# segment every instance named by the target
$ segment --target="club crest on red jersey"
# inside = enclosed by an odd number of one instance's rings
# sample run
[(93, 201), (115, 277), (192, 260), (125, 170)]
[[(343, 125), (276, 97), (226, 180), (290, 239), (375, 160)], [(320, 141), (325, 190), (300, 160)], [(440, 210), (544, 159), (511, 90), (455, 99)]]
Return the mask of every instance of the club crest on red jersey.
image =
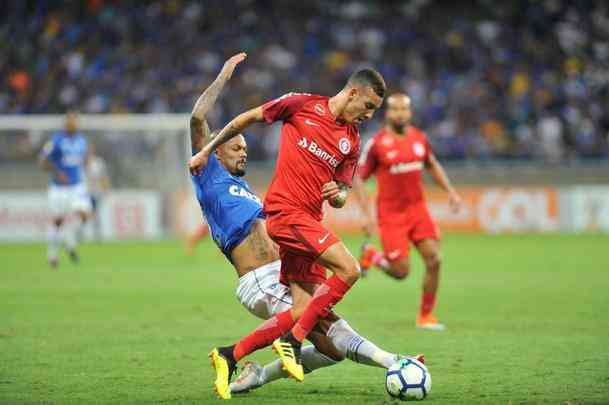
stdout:
[(314, 110), (318, 115), (323, 116), (325, 115), (325, 109), (321, 104), (317, 103), (314, 107)]
[(389, 136), (384, 136), (381, 141), (384, 146), (392, 146), (394, 142), (393, 138)]
[(414, 154), (418, 157), (423, 157), (425, 154), (425, 146), (419, 142), (415, 142), (413, 145), (413, 150)]
[(339, 148), (341, 152), (341, 153), (345, 154), (345, 155), (349, 153), (351, 149), (351, 145), (350, 141), (346, 138), (341, 138), (339, 141)]

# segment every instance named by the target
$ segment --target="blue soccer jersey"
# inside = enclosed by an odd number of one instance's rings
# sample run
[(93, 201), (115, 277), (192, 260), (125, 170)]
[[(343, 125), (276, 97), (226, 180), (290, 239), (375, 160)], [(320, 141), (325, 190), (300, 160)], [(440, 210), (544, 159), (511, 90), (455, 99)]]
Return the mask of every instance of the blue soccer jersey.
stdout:
[(84, 168), (87, 151), (87, 142), (83, 135), (79, 132), (69, 136), (65, 131), (61, 131), (54, 134), (51, 140), (45, 146), (42, 153), (58, 170), (66, 175), (67, 179), (67, 183), (61, 183), (56, 177), (52, 173), (50, 179), (51, 184), (58, 185), (75, 185), (84, 182)]
[(215, 153), (212, 153), (205, 168), (199, 176), (191, 176), (197, 198), (209, 225), (212, 238), (230, 261), (230, 252), (248, 236), (255, 221), (260, 218), (264, 218), (261, 200), (251, 191), (247, 182), (239, 177), (231, 175), (217, 159)]

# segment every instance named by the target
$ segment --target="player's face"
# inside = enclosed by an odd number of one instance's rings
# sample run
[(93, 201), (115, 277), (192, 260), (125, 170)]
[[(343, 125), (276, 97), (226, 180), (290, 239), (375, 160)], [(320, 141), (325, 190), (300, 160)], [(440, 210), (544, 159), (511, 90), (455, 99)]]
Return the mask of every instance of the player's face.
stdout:
[(373, 114), (379, 109), (383, 102), (383, 98), (377, 95), (370, 86), (366, 86), (362, 87), (357, 87), (349, 89), (349, 98), (342, 115), (346, 123), (358, 125), (372, 118)]
[(77, 131), (78, 125), (78, 119), (76, 114), (74, 113), (69, 113), (66, 115), (65, 122), (65, 127), (67, 132), (70, 133), (74, 133)]
[(410, 105), (410, 99), (407, 95), (399, 94), (388, 97), (386, 107), (385, 117), (389, 125), (393, 127), (396, 131), (400, 132), (409, 124), (412, 117), (412, 113)]
[(233, 138), (219, 147), (217, 149), (217, 155), (218, 159), (223, 165), (232, 175), (241, 177), (245, 175), (246, 171), (247, 157), (247, 145), (243, 135), (238, 135)]

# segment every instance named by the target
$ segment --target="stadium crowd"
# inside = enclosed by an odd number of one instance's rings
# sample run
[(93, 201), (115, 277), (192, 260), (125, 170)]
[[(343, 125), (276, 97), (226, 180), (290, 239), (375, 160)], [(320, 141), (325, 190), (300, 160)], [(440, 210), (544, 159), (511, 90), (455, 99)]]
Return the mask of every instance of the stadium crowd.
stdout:
[[(249, 54), (214, 113), (212, 123), (217, 127), (235, 114), (289, 91), (310, 91), (328, 95), (339, 88), (354, 67), (369, 64), (380, 69), (392, 89), (402, 89), (412, 96), (416, 124), (427, 131), (437, 154), (445, 159), (476, 160), (493, 158), (534, 159), (556, 162), (574, 158), (608, 158), (609, 110), (609, 5), (603, 1), (567, 1), (551, 0), (498, 2), (479, 0), (464, 8), (462, 2), (434, 2), (427, 0), (400, 2), (337, 1), (311, 0), (305, 2), (238, 0), (233, 8), (220, 0), (192, 1), (131, 1), (91, 0), (69, 3), (47, 0), (26, 0), (6, 3), (0, 19), (0, 80), (0, 114), (63, 113), (68, 107), (89, 113), (129, 113), (188, 112), (200, 90), (212, 80), (227, 55), (244, 49)], [(261, 160), (274, 155), (278, 137), (250, 137), (250, 157)], [(381, 125), (381, 113), (362, 131), (365, 138)], [(278, 131), (260, 126), (255, 131)]]

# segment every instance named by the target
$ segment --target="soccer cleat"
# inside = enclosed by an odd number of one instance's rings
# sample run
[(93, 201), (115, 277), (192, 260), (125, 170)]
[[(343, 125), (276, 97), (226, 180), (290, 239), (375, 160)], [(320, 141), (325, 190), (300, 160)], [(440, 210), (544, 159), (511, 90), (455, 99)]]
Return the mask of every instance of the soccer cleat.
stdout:
[(376, 252), (376, 251), (372, 245), (366, 242), (360, 247), (360, 253), (359, 262), (362, 273), (362, 277), (366, 276), (368, 271), (372, 265), (372, 260)]
[(214, 348), (209, 354), (211, 365), (216, 372), (216, 379), (214, 383), (214, 390), (220, 399), (231, 399), (230, 380), (233, 374), (236, 370), (236, 364), (231, 357), (223, 352), (225, 348)]
[(52, 270), (57, 270), (58, 266), (59, 263), (57, 258), (51, 258), (53, 259), (49, 259), (49, 266), (50, 266)]
[(426, 315), (418, 315), (416, 322), (416, 328), (421, 329), (435, 331), (445, 331), (445, 325), (438, 322), (437, 318), (431, 314)]
[(235, 394), (246, 393), (261, 386), (260, 381), (263, 369), (258, 363), (254, 362), (246, 362), (240, 374), (234, 382), (229, 385), (231, 393)]
[(279, 357), (282, 363), (282, 367), (288, 374), (292, 378), (299, 382), (304, 381), (304, 371), (300, 359), (300, 352), (301, 344), (289, 334), (275, 340), (272, 345), (272, 349)]

